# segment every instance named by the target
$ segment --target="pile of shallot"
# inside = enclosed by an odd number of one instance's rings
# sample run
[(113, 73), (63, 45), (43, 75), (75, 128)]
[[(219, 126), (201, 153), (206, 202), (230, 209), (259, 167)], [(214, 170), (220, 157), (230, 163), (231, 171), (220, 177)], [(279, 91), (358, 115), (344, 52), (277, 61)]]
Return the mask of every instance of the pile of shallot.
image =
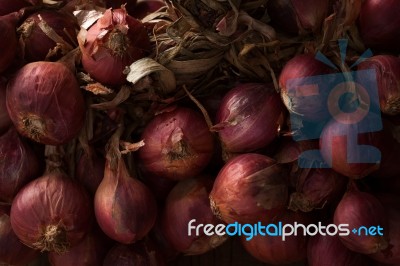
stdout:
[[(209, 265), (210, 256), (219, 266), (216, 250), (227, 249), (235, 239), (240, 243), (244, 266), (257, 261), (271, 265), (333, 266), (400, 265), (400, 166), (397, 161), (400, 155), (400, 7), (396, 0), (57, 0), (0, 0), (0, 265), (154, 266), (182, 265), (184, 256), (190, 256), (201, 265)], [(253, 229), (257, 226), (289, 225), (311, 228), (324, 227), (327, 233), (309, 231), (289, 236), (267, 235)], [(238, 226), (235, 233), (228, 233), (229, 224)], [(344, 225), (350, 230), (347, 234), (337, 231)]]

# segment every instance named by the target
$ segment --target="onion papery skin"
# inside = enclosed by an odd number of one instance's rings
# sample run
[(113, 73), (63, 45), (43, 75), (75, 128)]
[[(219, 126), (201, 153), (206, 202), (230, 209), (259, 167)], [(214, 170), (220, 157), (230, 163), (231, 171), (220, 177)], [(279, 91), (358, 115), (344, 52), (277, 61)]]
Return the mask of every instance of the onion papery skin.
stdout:
[(12, 124), (12, 122), (9, 116), (6, 104), (6, 84), (5, 80), (4, 82), (0, 80), (0, 135), (7, 131)]
[(301, 172), (297, 178), (296, 191), (290, 195), (289, 209), (296, 211), (310, 212), (315, 209), (320, 209), (332, 203), (344, 193), (348, 179), (330, 169), (306, 169)]
[(378, 90), (380, 106), (381, 111), (385, 114), (391, 115), (395, 115), (400, 114), (400, 58), (390, 55), (378, 55), (367, 59), (358, 65), (358, 70), (362, 70), (371, 69), (375, 70), (378, 87)]
[[(307, 244), (308, 238), (299, 229), (300, 233), (296, 236), (287, 236), (284, 242), (280, 236), (267, 236), (257, 235), (248, 241), (244, 235), (241, 238), (242, 243), (246, 251), (254, 257), (262, 262), (274, 265), (282, 265), (302, 261), (307, 257)], [(306, 214), (299, 212), (293, 212), (288, 210), (280, 216), (278, 220), (285, 224), (294, 224), (295, 222), (303, 224), (306, 226), (311, 222), (311, 217)]]
[(396, 0), (365, 0), (362, 5), (359, 16), (358, 27), (362, 40), (366, 47), (394, 52), (400, 51), (400, 37), (398, 33), (400, 29), (400, 15), (399, 17), (400, 7)]
[(33, 260), (39, 256), (39, 252), (28, 247), (22, 243), (20, 241), (13, 231), (11, 225), (10, 221), (9, 210), (7, 210), (2, 206), (0, 206), (0, 264), (4, 263), (8, 265), (25, 265)]
[(388, 247), (387, 232), (385, 232), (388, 223), (385, 211), (383, 206), (376, 197), (366, 192), (362, 192), (352, 187), (343, 197), (336, 208), (334, 215), (334, 222), (337, 226), (341, 224), (348, 224), (350, 229), (349, 230), (363, 226), (367, 227), (374, 226), (379, 226), (385, 229), (384, 230), (384, 236), (362, 235), (358, 235), (351, 233), (347, 236), (340, 236), (342, 243), (349, 249), (355, 252), (366, 254), (372, 254), (384, 250)]
[(103, 264), (103, 266), (165, 266), (164, 258), (162, 256), (160, 252), (154, 245), (150, 240), (144, 240), (137, 243), (131, 245), (127, 245), (119, 244), (115, 246), (108, 252)]
[[(42, 10), (33, 14), (27, 18), (18, 29), (20, 37), (20, 43), (23, 43), (22, 48), (26, 62), (45, 61), (56, 61), (73, 49), (77, 47), (77, 43), (76, 39), (78, 30), (79, 28), (76, 19), (71, 14), (53, 10)], [(68, 48), (62, 44), (56, 42), (46, 34), (40, 26), (41, 20), (50, 28), (69, 46)]]
[(181, 228), (186, 228), (191, 220), (196, 220), (193, 225), (200, 224), (211, 224), (216, 225), (222, 222), (214, 216), (210, 208), (209, 193), (212, 189), (213, 181), (210, 177), (202, 176), (200, 177), (187, 179), (179, 182), (173, 189), (167, 197), (162, 217), (163, 233), (173, 248), (187, 255), (197, 255), (202, 254), (218, 246), (224, 242), (227, 238), (216, 235), (210, 236), (203, 234), (197, 235), (193, 232), (189, 237), (187, 230), (181, 230)]
[(279, 77), (279, 86), (281, 90), (281, 96), (285, 105), (291, 114), (292, 113), (298, 115), (303, 120), (313, 122), (319, 122), (324, 121), (330, 117), (327, 105), (327, 100), (332, 87), (327, 85), (330, 83), (329, 76), (325, 76), (324, 84), (320, 84), (318, 94), (304, 96), (302, 95), (307, 93), (306, 88), (298, 87), (301, 86), (303, 81), (311, 77), (329, 74), (333, 73), (334, 71), (326, 65), (314, 58), (314, 56), (310, 54), (305, 54), (303, 55), (297, 55), (286, 63)]
[(151, 192), (142, 182), (135, 178), (130, 177), (125, 165), (124, 161), (120, 158), (111, 159), (107, 158), (106, 163), (104, 177), (96, 192), (94, 202), (95, 215), (98, 223), (103, 232), (109, 237), (114, 240), (124, 244), (130, 244), (142, 239), (147, 235), (154, 225), (157, 217), (157, 207), (155, 199)]
[[(355, 163), (349, 162), (348, 157), (349, 155), (355, 161), (360, 162), (364, 155), (368, 160), (371, 159), (376, 158), (375, 153), (372, 152), (367, 154), (365, 150), (358, 149), (357, 147), (353, 148), (348, 148), (347, 143), (349, 136), (358, 136), (357, 141), (357, 145), (368, 145), (379, 150), (382, 145), (382, 138), (383, 134), (382, 131), (374, 132), (374, 130), (370, 130), (369, 133), (358, 133), (360, 132), (358, 124), (343, 124), (333, 119), (323, 129), (320, 140), (320, 150), (323, 158), (329, 166), (330, 166), (337, 172), (352, 179), (360, 179), (365, 177), (380, 168), (380, 160), (377, 159), (375, 163)], [(348, 149), (351, 149), (351, 154), (349, 154)], [(371, 123), (375, 122), (371, 119)]]
[(322, 27), (324, 20), (327, 17), (330, 4), (330, 0), (276, 0), (274, 1), (268, 1), (267, 7), (272, 20), (271, 23), (279, 29), (291, 34), (298, 34), (303, 35), (309, 33), (315, 33), (317, 34)]
[(288, 198), (287, 175), (281, 166), (277, 164), (273, 159), (263, 155), (250, 153), (237, 156), (226, 163), (219, 173), (214, 183), (213, 188), (210, 194), (210, 204), (215, 215), (226, 223), (231, 223), (238, 222), (243, 224), (248, 223), (256, 223), (260, 221), (271, 221), (278, 215), (283, 212), (286, 207)]
[(352, 251), (345, 247), (340, 240), (338, 236), (320, 235), (318, 235), (311, 237), (308, 242), (308, 260), (309, 266), (318, 266), (322, 265), (331, 266), (341, 266), (345, 265), (358, 266), (365, 266), (372, 265), (366, 256)]
[(182, 180), (200, 174), (203, 169), (207, 166), (213, 155), (214, 143), (213, 137), (202, 115), (191, 109), (182, 107), (178, 107), (173, 110), (159, 114), (150, 121), (144, 130), (142, 135), (145, 145), (139, 151), (139, 156), (141, 165), (145, 171), (153, 175), (168, 178), (172, 180)]
[(0, 43), (0, 73), (4, 72), (12, 63), (15, 57), (16, 57), (18, 44), (17, 35), (15, 29), (16, 24), (17, 20), (15, 14), (8, 14), (10, 15), (0, 16), (0, 37), (2, 41)]
[(80, 243), (91, 229), (93, 217), (92, 205), (88, 195), (81, 185), (73, 181), (67, 176), (61, 173), (48, 173), (26, 185), (17, 195), (12, 203), (11, 214), (11, 224), (14, 231), (20, 240), (27, 246), (43, 251), (51, 251), (59, 253), (65, 252)]
[(86, 109), (82, 93), (81, 92), (77, 80), (74, 75), (66, 66), (61, 63), (40, 61), (27, 64), (18, 71), (13, 79), (8, 83), (7, 90), (7, 108), (11, 119), (20, 134), (42, 144), (53, 145), (61, 145), (67, 143), (78, 135), (84, 123)]
[(60, 254), (53, 252), (49, 252), (49, 261), (52, 266), (69, 266), (73, 265), (92, 266), (102, 265), (105, 257), (111, 246), (111, 241), (100, 231), (95, 230), (87, 234), (85, 238), (77, 245), (73, 247), (68, 251), (64, 253)]
[(88, 191), (89, 191), (91, 195), (95, 195), (96, 191), (97, 191), (98, 187), (103, 179), (104, 175), (105, 162), (105, 158), (100, 156), (94, 152), (90, 153), (91, 154), (84, 152), (81, 156), (77, 163), (76, 170), (76, 177), (79, 182), (83, 184)]
[(214, 127), (218, 131), (220, 139), (226, 152), (237, 153), (251, 152), (262, 148), (268, 145), (277, 137), (284, 120), (284, 106), (281, 101), (279, 95), (273, 89), (273, 88), (263, 84), (253, 83), (238, 84), (224, 96), (217, 115), (217, 123)]
[(146, 29), (141, 22), (128, 15), (125, 9), (108, 9), (100, 19), (93, 25), (89, 28), (83, 41), (79, 37), (80, 43), (80, 47), (82, 54), (82, 64), (85, 70), (92, 78), (101, 83), (108, 85), (120, 85), (126, 82), (126, 74), (124, 74), (125, 68), (132, 64), (133, 62), (146, 56), (151, 46), (149, 38)]
[(39, 177), (41, 169), (39, 159), (32, 149), (16, 132), (15, 128), (11, 127), (7, 132), (0, 137), (0, 202), (11, 203), (16, 195), (20, 190), (25, 185), (35, 178)]

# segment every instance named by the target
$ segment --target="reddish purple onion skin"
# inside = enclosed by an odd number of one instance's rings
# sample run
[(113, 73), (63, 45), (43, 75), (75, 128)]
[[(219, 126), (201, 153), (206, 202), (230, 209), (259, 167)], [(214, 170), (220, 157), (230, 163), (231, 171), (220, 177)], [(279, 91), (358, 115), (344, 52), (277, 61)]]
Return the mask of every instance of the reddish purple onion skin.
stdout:
[(214, 128), (218, 133), (223, 146), (226, 152), (235, 153), (241, 153), (254, 151), (262, 148), (270, 144), (278, 135), (280, 129), (284, 121), (284, 106), (281, 101), (279, 95), (275, 92), (273, 88), (267, 85), (255, 83), (244, 83), (236, 86), (226, 94), (221, 103)]
[(214, 139), (202, 115), (191, 109), (182, 107), (178, 107), (173, 110), (159, 114), (151, 121), (147, 125), (143, 132), (142, 137), (146, 145), (139, 150), (139, 158), (144, 171), (156, 176), (164, 177), (173, 180), (182, 180), (200, 174), (207, 165), (213, 156), (214, 144)]
[(327, 17), (330, 3), (330, 0), (276, 0), (274, 1), (269, 1), (267, 5), (269, 15), (271, 16), (272, 22), (277, 27), (288, 33), (297, 34), (317, 33), (322, 27), (324, 19)]
[(76, 168), (76, 177), (85, 187), (92, 195), (95, 195), (97, 189), (103, 179), (104, 175), (105, 162), (105, 158), (100, 156), (93, 151), (93, 152), (89, 154), (84, 152), (78, 161)]
[[(19, 28), (18, 30), (20, 34), (20, 42), (23, 43), (22, 49), (23, 47), (24, 58), (27, 62), (42, 61), (56, 61), (73, 49), (77, 47), (76, 36), (77, 36), (78, 26), (76, 19), (71, 14), (53, 10), (42, 10), (28, 17)], [(44, 32), (40, 26), (41, 21), (44, 21), (69, 47), (64, 45), (62, 49), (60, 48), (59, 43), (57, 43)]]
[(16, 55), (17, 51), (18, 43), (17, 36), (15, 31), (15, 27), (17, 22), (16, 14), (11, 13), (11, 14), (0, 17), (0, 37), (2, 41), (0, 43), (0, 73), (4, 72), (12, 63)]
[[(382, 145), (382, 136), (384, 136), (382, 131), (377, 132), (371, 129), (368, 133), (359, 133), (360, 131), (357, 124), (343, 124), (333, 119), (326, 124), (322, 132), (320, 140), (320, 149), (322, 156), (329, 166), (330, 166), (337, 172), (352, 179), (360, 179), (365, 177), (380, 168), (380, 159), (373, 163), (355, 163), (356, 161), (360, 162), (366, 154), (361, 149), (355, 148), (348, 148), (347, 144), (348, 142), (349, 136), (358, 136), (357, 145), (368, 145), (379, 150)], [(379, 116), (375, 116), (370, 122), (375, 123)], [(370, 153), (371, 157), (366, 159), (376, 158), (375, 153)], [(353, 163), (348, 161), (348, 156), (352, 157), (354, 161)], [(348, 150), (352, 150), (350, 156)]]
[(33, 260), (39, 256), (39, 252), (28, 247), (22, 243), (15, 234), (12, 229), (10, 221), (9, 210), (2, 206), (0, 206), (0, 264), (4, 263), (8, 265), (25, 265)]
[(186, 228), (189, 223), (192, 219), (196, 220), (194, 225), (201, 224), (211, 224), (216, 225), (222, 222), (214, 216), (210, 208), (209, 193), (212, 188), (213, 181), (210, 177), (201, 176), (203, 177), (192, 178), (179, 182), (172, 190), (168, 196), (165, 204), (162, 219), (162, 223), (163, 233), (168, 241), (176, 250), (188, 255), (197, 255), (205, 253), (223, 243), (227, 238), (215, 235), (209, 236), (202, 234), (197, 236), (194, 232), (189, 236), (187, 230), (181, 230), (181, 228)]
[(12, 124), (12, 122), (9, 116), (6, 104), (6, 83), (2, 81), (0, 81), (0, 135), (7, 131), (8, 129)]
[(396, 0), (367, 0), (363, 2), (359, 16), (359, 21), (358, 26), (361, 37), (366, 47), (381, 50), (393, 51), (394, 52), (399, 51), (400, 47), (400, 37), (398, 33), (400, 29), (400, 15), (399, 17), (400, 7)]
[(148, 15), (153, 13), (163, 7), (166, 6), (165, 2), (160, 0), (142, 0), (137, 3), (134, 7), (127, 11), (132, 15), (132, 16), (138, 19), (142, 19)]
[(57, 62), (48, 62), (40, 61), (27, 64), (16, 73), (13, 79), (9, 81), (7, 88), (7, 108), (11, 119), (20, 134), (42, 144), (53, 145), (61, 145), (67, 143), (78, 135), (84, 123), (85, 117), (86, 109), (82, 93), (75, 75), (64, 64)]
[(15, 0), (11, 1), (7, 0), (0, 0), (0, 16), (4, 16), (17, 11), (25, 7), (30, 6), (30, 2), (29, 4), (28, 1), (22, 0)]
[(297, 178), (296, 191), (291, 194), (288, 208), (294, 211), (298, 211), (309, 212), (315, 209), (322, 209), (325, 205), (330, 204), (342, 194), (345, 190), (348, 179), (330, 169), (306, 169), (301, 172)]
[[(291, 86), (291, 80), (301, 81), (304, 78), (309, 78), (313, 76), (323, 75), (333, 73), (333, 70), (326, 65), (314, 58), (314, 55), (308, 54), (303, 55), (297, 55), (286, 63), (279, 77), (279, 86), (281, 90), (281, 96), (285, 105), (290, 112), (298, 115), (303, 119), (307, 121), (316, 122), (324, 121), (330, 117), (327, 105), (327, 100), (332, 87), (328, 86), (319, 86), (319, 93), (315, 95), (312, 91), (308, 91), (309, 85), (307, 88), (303, 87)], [(306, 94), (311, 92), (312, 96), (303, 97), (302, 94)], [(326, 76), (326, 83), (329, 84), (329, 76)]]
[(381, 111), (385, 114), (391, 115), (395, 115), (400, 114), (400, 58), (390, 55), (378, 55), (367, 59), (358, 65), (358, 70), (362, 70), (371, 69), (375, 70), (378, 87), (378, 90), (380, 106)]
[[(247, 241), (245, 236), (241, 237), (242, 244), (247, 252), (257, 259), (265, 263), (276, 265), (282, 265), (302, 261), (307, 257), (307, 245), (308, 237), (301, 234), (296, 235), (298, 236), (287, 236), (283, 242), (281, 237), (277, 236), (272, 237), (259, 235), (254, 236), (251, 240)], [(311, 221), (311, 218), (307, 214), (299, 212), (293, 212), (288, 210), (278, 219), (284, 224), (294, 224), (295, 222), (303, 224), (307, 226)]]
[(91, 202), (89, 197), (83, 187), (64, 174), (60, 173), (50, 173), (32, 181), (23, 188), (17, 195), (12, 203), (11, 214), (11, 224), (14, 231), (20, 240), (25, 244), (33, 248), (43, 251), (52, 251), (60, 253), (67, 251), (81, 242), (90, 230), (93, 216)]
[(80, 40), (80, 47), (82, 54), (82, 64), (84, 69), (92, 78), (101, 83), (109, 85), (121, 85), (126, 82), (125, 68), (132, 64), (133, 62), (146, 56), (151, 46), (149, 38), (146, 29), (141, 22), (132, 17), (127, 14), (125, 9), (108, 9), (100, 19), (92, 26), (88, 30), (84, 40)]
[(142, 239), (147, 235), (154, 225), (157, 217), (157, 207), (156, 202), (152, 193), (142, 182), (135, 178), (130, 177), (125, 164), (122, 158), (114, 159), (107, 158), (103, 181), (100, 184), (96, 192), (94, 200), (94, 208), (97, 221), (100, 227), (106, 235), (112, 239), (124, 244), (130, 244)]
[(11, 203), (16, 195), (22, 188), (25, 185), (40, 175), (41, 166), (38, 157), (28, 144), (17, 134), (16, 129), (12, 127), (0, 137), (0, 202)]
[(327, 236), (317, 235), (310, 238), (308, 242), (307, 254), (309, 266), (319, 266), (323, 265), (328, 266), (342, 266), (346, 265), (357, 266), (373, 266), (369, 260), (366, 256), (352, 251), (345, 247), (340, 240), (338, 236)]
[(355, 188), (351, 188), (348, 192), (346, 192), (336, 209), (334, 215), (334, 222), (336, 225), (343, 224), (348, 224), (350, 229), (349, 230), (363, 226), (367, 227), (374, 226), (379, 226), (384, 228), (384, 236), (358, 235), (350, 233), (348, 236), (340, 236), (342, 243), (349, 249), (355, 252), (366, 254), (372, 254), (384, 250), (388, 247), (387, 233), (385, 230), (388, 224), (386, 214), (383, 206), (376, 197), (368, 193), (359, 191)]
[(49, 252), (48, 256), (50, 264), (53, 266), (69, 266), (73, 265), (90, 266), (102, 265), (105, 257), (110, 248), (110, 243), (112, 243), (100, 230), (96, 230), (89, 233), (79, 244), (72, 248), (68, 251), (64, 253), (60, 254), (53, 252)]
[(270, 221), (282, 212), (286, 207), (288, 198), (287, 175), (281, 166), (277, 164), (274, 160), (266, 156), (258, 154), (242, 154), (228, 161), (219, 173), (214, 183), (213, 188), (210, 194), (210, 204), (215, 215), (226, 223), (238, 222), (243, 224), (248, 223), (256, 223), (260, 221)]
[(144, 240), (146, 241), (141, 241), (132, 245), (125, 245), (119, 244), (115, 246), (108, 252), (103, 264), (103, 266), (166, 266), (165, 261), (160, 252), (154, 245), (150, 240)]

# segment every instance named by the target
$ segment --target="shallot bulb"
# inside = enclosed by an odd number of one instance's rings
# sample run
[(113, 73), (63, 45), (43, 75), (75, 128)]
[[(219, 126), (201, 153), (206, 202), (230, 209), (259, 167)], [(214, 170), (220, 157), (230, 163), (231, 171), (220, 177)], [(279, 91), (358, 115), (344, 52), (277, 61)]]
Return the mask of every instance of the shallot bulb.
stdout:
[(390, 55), (378, 55), (367, 59), (358, 65), (358, 70), (372, 69), (375, 70), (378, 87), (379, 100), (380, 104), (380, 108), (383, 113), (390, 115), (395, 115), (400, 114), (400, 58)]
[(214, 143), (213, 137), (202, 115), (189, 108), (178, 107), (174, 109), (167, 111), (156, 116), (153, 120), (149, 122), (144, 130), (142, 135), (145, 145), (139, 151), (139, 156), (141, 165), (144, 171), (156, 176), (164, 177), (174, 180), (182, 180), (200, 174), (203, 169), (207, 166), (213, 155)]
[(362, 5), (359, 16), (358, 28), (364, 44), (368, 47), (383, 50), (398, 52), (400, 49), (400, 37), (398, 33), (400, 29), (400, 15), (399, 17), (400, 7), (396, 0), (365, 0)]
[(218, 132), (220, 139), (226, 152), (235, 153), (241, 153), (254, 151), (263, 148), (269, 144), (277, 137), (284, 120), (284, 107), (279, 96), (272, 87), (264, 84), (250, 83), (244, 83), (236, 86), (224, 96), (217, 115), (217, 124), (212, 128)]
[(0, 16), (0, 39), (2, 40), (0, 43), (0, 73), (4, 72), (11, 64), (15, 57), (17, 52), (18, 42), (16, 33), (15, 28), (17, 22), (17, 18), (15, 14), (11, 13), (11, 14), (4, 16)]
[(89, 28), (87, 32), (81, 33), (78, 39), (80, 43), (80, 47), (82, 54), (82, 64), (85, 70), (93, 78), (99, 82), (109, 85), (120, 85), (126, 82), (125, 68), (135, 61), (144, 57), (148, 52), (150, 48), (150, 43), (146, 29), (141, 22), (128, 15), (125, 9), (108, 9), (96, 23)]
[(322, 27), (324, 19), (327, 17), (330, 4), (329, 0), (276, 0), (272, 1), (268, 1), (267, 6), (268, 12), (272, 20), (272, 24), (288, 33), (295, 34), (318, 33)]
[(315, 80), (309, 78), (316, 76), (329, 74), (334, 71), (326, 65), (314, 58), (314, 55), (306, 54), (303, 55), (297, 55), (286, 63), (279, 77), (279, 86), (281, 90), (281, 96), (285, 105), (290, 112), (299, 116), (302, 120), (314, 122), (320, 122), (325, 120), (330, 117), (329, 111), (327, 105), (327, 100), (331, 90), (330, 75), (325, 76), (325, 82), (315, 87)]
[[(348, 192), (346, 192), (336, 209), (334, 215), (334, 222), (336, 225), (345, 224), (349, 225), (350, 230), (363, 226), (368, 228), (372, 226), (384, 228), (383, 230), (387, 229), (387, 219), (383, 205), (379, 201), (376, 197), (368, 193), (359, 191), (355, 188), (351, 188)], [(371, 254), (379, 252), (386, 249), (388, 246), (387, 232), (385, 230), (383, 235), (375, 234), (377, 235), (361, 234), (359, 235), (351, 233), (348, 235), (340, 236), (341, 240), (346, 247), (353, 251), (364, 254)]]
[(11, 127), (7, 132), (0, 137), (0, 201), (3, 202), (11, 203), (16, 194), (20, 191), (21, 188), (32, 180), (40, 175), (40, 164), (39, 159), (32, 149), (16, 132), (15, 128)]
[(11, 214), (11, 223), (13, 230), (20, 240), (27, 246), (43, 251), (50, 251), (62, 253), (79, 244), (90, 230), (92, 219), (92, 204), (84, 188), (64, 174), (55, 172), (53, 173), (48, 173), (26, 185), (17, 195), (12, 203)]
[(322, 265), (333, 266), (342, 266), (346, 265), (357, 266), (366, 266), (371, 265), (369, 260), (368, 260), (367, 256), (354, 252), (345, 247), (340, 240), (338, 236), (321, 235), (317, 235), (310, 238), (308, 242), (308, 258), (309, 266), (318, 266)]
[(239, 222), (240, 223), (256, 223), (260, 221), (270, 221), (282, 212), (286, 207), (288, 196), (287, 177), (284, 169), (272, 159), (266, 156), (258, 154), (242, 154), (228, 161), (220, 171), (214, 183), (213, 188), (210, 194), (210, 204), (213, 211), (216, 216), (227, 223)]
[(77, 46), (76, 38), (78, 29), (78, 25), (76, 19), (69, 13), (53, 10), (41, 10), (27, 18), (18, 29), (20, 36), (20, 41), (23, 45), (22, 48), (24, 55), (24, 59), (28, 62), (40, 61), (44, 60), (49, 61), (55, 61), (65, 55)]
[(162, 218), (163, 228), (163, 233), (173, 248), (187, 255), (195, 255), (202, 254), (218, 246), (224, 242), (227, 238), (216, 235), (210, 236), (204, 234), (196, 235), (193, 231), (189, 236), (187, 230), (180, 230), (187, 227), (191, 220), (196, 220), (193, 225), (200, 224), (212, 224), (216, 225), (222, 222), (213, 215), (210, 207), (209, 196), (214, 181), (210, 177), (200, 176), (202, 177), (192, 178), (181, 181), (175, 186), (167, 197)]
[(35, 250), (30, 248), (22, 243), (15, 234), (11, 226), (9, 212), (4, 206), (0, 206), (0, 264), (4, 263), (8, 265), (25, 265), (33, 260), (39, 256), (39, 252)]
[(84, 152), (78, 161), (76, 168), (76, 177), (85, 187), (92, 195), (95, 195), (97, 189), (104, 177), (105, 159), (93, 151), (89, 153)]
[(119, 133), (121, 129), (118, 129), (109, 142), (105, 168), (104, 177), (97, 190), (95, 195), (94, 204), (95, 213), (98, 224), (105, 234), (112, 239), (124, 244), (130, 244), (142, 239), (147, 235), (154, 225), (157, 217), (157, 207), (155, 199), (152, 193), (142, 182), (135, 178), (131, 177), (119, 150)]
[(7, 108), (11, 119), (20, 134), (42, 144), (53, 145), (60, 145), (65, 144), (77, 136), (83, 125), (85, 118), (85, 103), (76, 78), (74, 74), (64, 64), (57, 62), (50, 62), (38, 61), (26, 65), (20, 69), (9, 83), (7, 89)]

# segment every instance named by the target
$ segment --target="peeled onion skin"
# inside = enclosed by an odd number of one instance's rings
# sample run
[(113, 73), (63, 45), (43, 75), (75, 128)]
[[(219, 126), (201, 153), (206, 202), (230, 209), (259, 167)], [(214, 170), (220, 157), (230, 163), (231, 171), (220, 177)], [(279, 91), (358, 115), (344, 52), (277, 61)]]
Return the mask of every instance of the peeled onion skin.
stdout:
[(11, 14), (0, 17), (0, 37), (2, 41), (0, 43), (0, 73), (4, 72), (12, 63), (16, 55), (18, 43), (17, 36), (15, 31), (15, 27), (17, 23), (17, 18), (16, 14), (11, 13)]
[(147, 53), (151, 45), (147, 33), (146, 29), (141, 22), (132, 17), (127, 14), (125, 9), (108, 9), (104, 14), (87, 32), (85, 36), (78, 37), (82, 54), (82, 64), (85, 70), (92, 78), (101, 83), (108, 85), (121, 85), (126, 82), (126, 74), (124, 74), (125, 68), (135, 61), (144, 57)]
[(32, 249), (21, 243), (20, 241), (13, 231), (11, 227), (10, 218), (9, 213), (4, 207), (0, 206), (0, 264), (6, 263), (12, 265), (25, 265), (39, 256), (39, 252)]
[(148, 172), (153, 175), (168, 178), (172, 180), (182, 180), (200, 174), (203, 169), (207, 166), (213, 155), (214, 143), (213, 137), (202, 115), (189, 108), (177, 107), (174, 110), (157, 115), (153, 120), (149, 122), (143, 132), (142, 137), (146, 145), (139, 150), (140, 163), (145, 172)]
[[(245, 235), (241, 237), (241, 241), (247, 252), (257, 259), (265, 263), (276, 265), (288, 264), (304, 260), (307, 256), (307, 245), (308, 237), (300, 233), (296, 236), (287, 236), (283, 242), (280, 236), (265, 236), (257, 235), (247, 242)], [(300, 212), (293, 212), (288, 210), (279, 217), (278, 221), (282, 221), (283, 224), (293, 224), (296, 222), (306, 225), (311, 222), (311, 217), (304, 213)]]
[(379, 226), (383, 228), (384, 236), (362, 236), (364, 235), (359, 236), (351, 233), (347, 236), (340, 236), (342, 243), (349, 249), (356, 252), (364, 254), (371, 254), (385, 250), (388, 246), (387, 232), (386, 231), (388, 222), (383, 205), (379, 201), (376, 197), (368, 193), (359, 191), (355, 188), (353, 188), (347, 192), (339, 203), (334, 214), (334, 222), (336, 225), (343, 224), (349, 224), (350, 230), (364, 226), (368, 228), (370, 226)]
[[(42, 10), (33, 14), (26, 19), (18, 29), (24, 55), (24, 59), (28, 62), (41, 61), (55, 61), (59, 59), (77, 46), (76, 37), (79, 28), (75, 18), (71, 14), (53, 10)], [(56, 43), (48, 34), (44, 32), (39, 24), (44, 22), (63, 42), (61, 43)]]
[(358, 65), (358, 70), (372, 69), (376, 71), (376, 76), (377, 80), (379, 97), (380, 107), (381, 111), (385, 114), (391, 115), (395, 115), (400, 114), (400, 58), (390, 55), (378, 55), (367, 59)]
[(251, 152), (266, 147), (277, 137), (284, 120), (284, 107), (278, 94), (273, 89), (273, 88), (263, 84), (251, 83), (244, 83), (236, 86), (226, 94), (221, 103), (217, 116), (217, 124), (213, 127), (218, 133), (224, 149), (226, 152), (237, 153)]
[(308, 260), (309, 266), (318, 266), (322, 265), (331, 266), (342, 266), (346, 265), (357, 266), (365, 266), (372, 265), (366, 256), (352, 251), (345, 247), (340, 240), (338, 236), (327, 236), (317, 235), (310, 238), (308, 242)]
[(93, 216), (91, 202), (83, 187), (73, 181), (67, 176), (61, 173), (50, 173), (32, 181), (21, 190), (14, 199), (11, 210), (11, 222), (13, 230), (21, 241), (26, 245), (42, 251), (51, 251), (59, 253), (67, 251), (72, 247), (80, 243), (91, 228), (92, 220)]
[(106, 162), (104, 178), (97, 190), (95, 196), (94, 205), (96, 218), (100, 227), (107, 236), (123, 244), (130, 244), (142, 239), (146, 236), (155, 224), (157, 213), (157, 206), (154, 197), (148, 188), (142, 182), (135, 178), (130, 177), (122, 158), (116, 159), (107, 158)]
[(362, 5), (359, 17), (358, 26), (362, 40), (366, 47), (371, 48), (395, 52), (398, 52), (400, 48), (400, 37), (398, 33), (400, 29), (400, 15), (399, 17), (400, 7), (396, 0), (365, 0)]
[(11, 119), (20, 134), (42, 144), (53, 145), (61, 145), (67, 143), (78, 135), (83, 125), (85, 118), (85, 103), (77, 81), (74, 75), (66, 66), (61, 63), (40, 61), (27, 64), (18, 71), (13, 79), (8, 83), (7, 92), (7, 108)]
[(274, 160), (266, 156), (257, 154), (244, 154), (236, 157), (227, 162), (218, 175), (214, 183), (213, 188), (210, 194), (210, 205), (215, 215), (226, 223), (238, 222), (243, 224), (246, 223), (256, 223), (260, 221), (271, 221), (286, 208), (288, 197), (287, 174), (280, 165), (276, 164)]
[(20, 191), (21, 188), (29, 182), (40, 175), (41, 166), (38, 157), (28, 144), (18, 135), (14, 127), (11, 127), (6, 133), (0, 136), (0, 202), (11, 203), (16, 194)]
[[(294, 79), (301, 80), (301, 78), (309, 78), (309, 77), (333, 73), (333, 70), (326, 65), (319, 61), (311, 54), (305, 54), (303, 55), (297, 55), (286, 63), (279, 77), (279, 86), (281, 90), (281, 96), (283, 101), (289, 112), (299, 115), (305, 121), (317, 122), (324, 121), (331, 116), (330, 115), (327, 106), (327, 101), (331, 88), (328, 86), (319, 86), (319, 94), (305, 97), (301, 96), (302, 88), (296, 89), (289, 87), (289, 81)], [(329, 84), (329, 79), (325, 81)]]
[(189, 237), (187, 230), (180, 230), (186, 228), (192, 219), (197, 219), (193, 225), (202, 224), (212, 224), (216, 225), (222, 222), (214, 216), (210, 208), (209, 193), (213, 185), (213, 181), (210, 177), (200, 176), (201, 177), (192, 178), (181, 181), (174, 187), (168, 196), (165, 204), (162, 218), (163, 232), (166, 238), (173, 248), (187, 255), (195, 255), (202, 254), (222, 244), (228, 238), (215, 235), (210, 237), (204, 234), (196, 236), (194, 232)]

